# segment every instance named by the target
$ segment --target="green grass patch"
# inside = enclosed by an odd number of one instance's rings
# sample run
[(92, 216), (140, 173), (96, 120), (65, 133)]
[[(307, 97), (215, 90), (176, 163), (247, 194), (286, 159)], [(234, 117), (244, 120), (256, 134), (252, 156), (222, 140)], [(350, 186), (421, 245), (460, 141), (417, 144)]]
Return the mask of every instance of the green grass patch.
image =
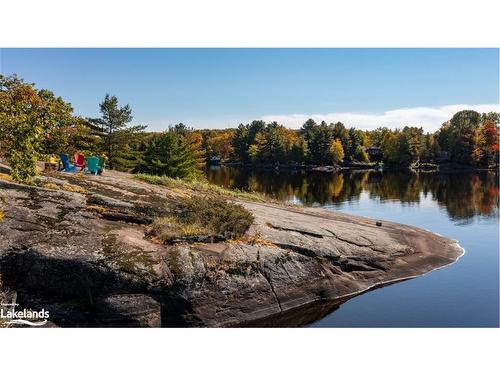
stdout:
[(163, 186), (169, 188), (188, 189), (197, 192), (210, 193), (246, 200), (258, 202), (265, 202), (270, 200), (266, 196), (260, 193), (252, 192), (247, 192), (236, 189), (227, 189), (207, 182), (203, 180), (191, 180), (167, 177), (168, 176), (159, 176), (144, 174), (136, 174), (132, 176), (137, 179), (151, 184)]

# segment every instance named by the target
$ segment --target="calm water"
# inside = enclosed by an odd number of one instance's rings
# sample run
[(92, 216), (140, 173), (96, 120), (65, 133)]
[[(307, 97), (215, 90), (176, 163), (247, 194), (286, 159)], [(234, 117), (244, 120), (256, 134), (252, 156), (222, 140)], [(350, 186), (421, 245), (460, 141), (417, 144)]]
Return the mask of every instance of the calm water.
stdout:
[(359, 171), (340, 173), (304, 172), (244, 171), (232, 168), (216, 167), (207, 172), (210, 182), (229, 187), (263, 192), (280, 200), (318, 206), (373, 218), (378, 218), (418, 226), (457, 240), (467, 252), (457, 263), (415, 279), (378, 289), (356, 297), (341, 305), (339, 309), (309, 325), (315, 327), (499, 327), (499, 192), (498, 175), (486, 172), (428, 173)]

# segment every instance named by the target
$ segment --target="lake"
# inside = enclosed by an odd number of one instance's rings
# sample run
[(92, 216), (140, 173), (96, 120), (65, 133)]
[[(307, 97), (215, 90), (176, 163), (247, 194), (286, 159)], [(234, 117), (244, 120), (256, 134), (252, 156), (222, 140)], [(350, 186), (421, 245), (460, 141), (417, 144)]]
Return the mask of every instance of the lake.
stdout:
[(207, 172), (208, 181), (226, 187), (261, 192), (281, 201), (320, 207), (366, 217), (382, 219), (417, 226), (457, 240), (466, 252), (455, 264), (414, 279), (377, 289), (350, 299), (332, 312), (308, 325), (312, 327), (499, 327), (499, 190), (498, 175), (491, 172), (464, 172), (432, 173), (404, 171), (349, 171), (337, 173), (306, 171), (260, 171), (221, 167), (212, 167)]

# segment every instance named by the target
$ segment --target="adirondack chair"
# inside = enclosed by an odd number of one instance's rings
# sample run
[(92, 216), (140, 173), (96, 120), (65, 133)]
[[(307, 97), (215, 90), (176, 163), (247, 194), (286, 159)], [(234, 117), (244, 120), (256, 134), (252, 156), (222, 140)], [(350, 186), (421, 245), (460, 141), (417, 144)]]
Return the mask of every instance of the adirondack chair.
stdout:
[(66, 172), (76, 172), (76, 166), (70, 163), (70, 160), (68, 155), (63, 153), (62, 152), (59, 156), (63, 166), (63, 170)]
[(74, 163), (76, 167), (80, 168), (80, 170), (83, 170), (85, 167), (85, 158), (83, 154), (77, 153), (74, 156)]
[(101, 171), (104, 171), (105, 169), (105, 161), (104, 157), (97, 157), (99, 158)]
[(86, 169), (85, 167), (86, 172), (92, 173), (95, 175), (96, 175), (102, 172), (102, 169), (100, 165), (100, 161), (98, 157), (89, 157), (87, 158), (86, 159)]

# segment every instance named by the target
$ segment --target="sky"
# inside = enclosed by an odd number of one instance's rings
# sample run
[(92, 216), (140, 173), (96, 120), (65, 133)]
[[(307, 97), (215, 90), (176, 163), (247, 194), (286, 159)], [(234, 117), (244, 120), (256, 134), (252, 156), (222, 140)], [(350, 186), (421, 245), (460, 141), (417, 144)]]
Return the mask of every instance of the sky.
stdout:
[(330, 123), (340, 121), (346, 125), (366, 129), (380, 127), (422, 126), (427, 132), (437, 130), (441, 124), (461, 109), (473, 109), (481, 112), (500, 111), (499, 98), (499, 49), (0, 49), (0, 74), (7, 75), (15, 73), (26, 81), (35, 83), (36, 87), (49, 89), (73, 105), (76, 114), (88, 117), (99, 117), (99, 104), (107, 93), (117, 96), (121, 105), (129, 104), (132, 108), (135, 124), (147, 125), (149, 131), (165, 130), (169, 125), (181, 122), (196, 128), (227, 128), (256, 119), (278, 122), (289, 127), (298, 128), (309, 118)]

